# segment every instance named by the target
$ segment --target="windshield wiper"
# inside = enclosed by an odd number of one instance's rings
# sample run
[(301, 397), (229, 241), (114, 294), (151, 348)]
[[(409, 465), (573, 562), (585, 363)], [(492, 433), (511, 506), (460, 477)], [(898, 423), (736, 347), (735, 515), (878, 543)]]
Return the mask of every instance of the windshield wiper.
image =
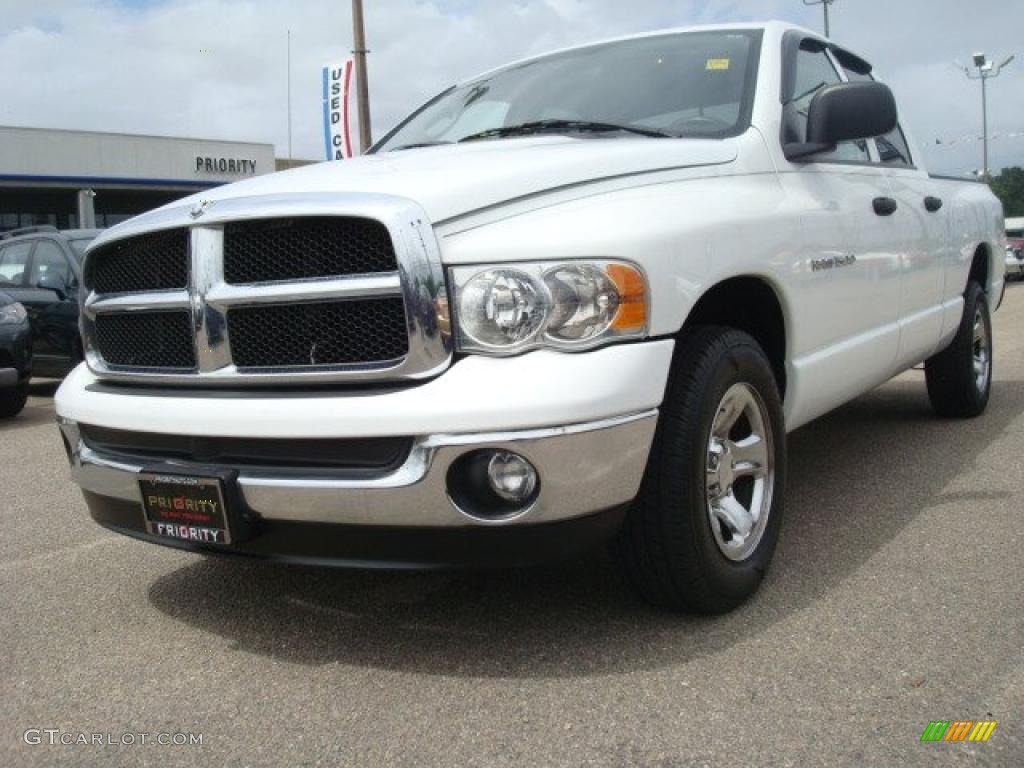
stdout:
[(625, 132), (654, 138), (676, 138), (671, 134), (658, 130), (626, 125), (582, 120), (548, 119), (489, 129), (463, 137), (460, 142), (494, 138), (499, 138), (555, 132)]
[(427, 142), (412, 143), (398, 146), (388, 150), (389, 152), (406, 150), (411, 149), (444, 145), (450, 144), (453, 142), (445, 141), (429, 141)]

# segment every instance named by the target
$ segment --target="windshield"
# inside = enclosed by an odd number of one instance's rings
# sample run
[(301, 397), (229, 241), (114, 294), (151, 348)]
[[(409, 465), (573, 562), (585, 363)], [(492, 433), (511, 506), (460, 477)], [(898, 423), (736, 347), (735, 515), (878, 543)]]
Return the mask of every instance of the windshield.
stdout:
[[(464, 139), (501, 138), (516, 135), (515, 126), (527, 126), (526, 135), (538, 133), (537, 123), (550, 132), (611, 136), (636, 136), (635, 128), (675, 136), (718, 138), (742, 133), (749, 125), (761, 35), (758, 30), (684, 33), (614, 42), (556, 54), (508, 68), (442, 93), (397, 127), (372, 150), (378, 152), (457, 142)], [(594, 123), (603, 124), (603, 130), (595, 131)]]
[(81, 264), (87, 246), (96, 238), (90, 237), (86, 238), (72, 239), (68, 241), (77, 260)]

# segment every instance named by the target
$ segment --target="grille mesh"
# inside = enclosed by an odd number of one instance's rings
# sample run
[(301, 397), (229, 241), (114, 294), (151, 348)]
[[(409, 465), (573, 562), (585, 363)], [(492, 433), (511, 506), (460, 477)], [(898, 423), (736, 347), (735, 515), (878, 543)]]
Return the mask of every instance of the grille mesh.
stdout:
[(400, 359), (408, 353), (408, 332), (406, 326), (403, 300), (399, 298), (284, 305), (255, 306), (234, 308), (228, 311), (228, 328), (234, 362), (240, 368), (297, 367), (383, 362)]
[(398, 265), (388, 230), (381, 222), (364, 218), (310, 217), (250, 221), (229, 223), (225, 226), (224, 257), (225, 278), (228, 283), (240, 284), (395, 271)]
[(196, 365), (190, 316), (188, 311), (178, 311), (107, 314), (97, 316), (95, 327), (97, 344), (101, 355), (108, 364), (117, 366), (145, 368), (194, 369)]
[(185, 289), (188, 281), (188, 229), (181, 228), (147, 234), (115, 242), (96, 250), (89, 255), (85, 279), (86, 285), (99, 293), (133, 292), (154, 290)]

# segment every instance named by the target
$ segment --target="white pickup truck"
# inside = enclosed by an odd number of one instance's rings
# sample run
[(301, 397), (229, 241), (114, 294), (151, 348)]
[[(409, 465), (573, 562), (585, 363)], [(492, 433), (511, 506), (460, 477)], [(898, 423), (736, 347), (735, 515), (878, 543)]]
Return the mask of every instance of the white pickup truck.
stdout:
[(362, 157), (256, 178), (182, 200), (114, 227), (95, 240), (85, 259), (83, 330), (86, 358), (56, 393), (57, 412), (73, 472), (96, 522), (132, 537), (194, 551), (361, 567), (500, 566), (541, 562), (608, 540), (629, 581), (651, 602), (701, 613), (730, 610), (757, 589), (775, 549), (784, 511), (787, 433), (923, 361), (930, 399), (942, 417), (976, 417), (987, 406), (992, 376), (991, 310), (1003, 297), (1005, 240), (1001, 207), (985, 185), (929, 176), (887, 89), (864, 59), (808, 30), (770, 22), (658, 32), (566, 50), (509, 65), (450, 88), (417, 110)]

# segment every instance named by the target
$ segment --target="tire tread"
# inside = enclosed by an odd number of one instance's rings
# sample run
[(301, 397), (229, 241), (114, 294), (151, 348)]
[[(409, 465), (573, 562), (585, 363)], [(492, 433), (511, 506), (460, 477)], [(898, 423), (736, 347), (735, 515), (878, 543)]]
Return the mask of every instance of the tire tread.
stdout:
[[(964, 295), (964, 312), (956, 335), (947, 347), (926, 361), (925, 366), (927, 392), (934, 411), (940, 416), (950, 418), (971, 418), (979, 415), (986, 409), (989, 393), (978, 393), (973, 372), (973, 320), (978, 302), (984, 303), (987, 316), (987, 302), (984, 291), (977, 282), (971, 280)], [(988, 323), (989, 338), (991, 339), (991, 321), (989, 317)], [(990, 354), (990, 369), (992, 364), (992, 358)]]
[(641, 488), (613, 550), (632, 586), (649, 602), (661, 606), (702, 613), (721, 613), (735, 608), (746, 596), (725, 596), (712, 585), (703, 571), (691, 515), (679, 514), (679, 500), (671, 477), (666, 474), (673, 467), (685, 466), (696, 458), (687, 455), (686, 447), (703, 443), (703, 438), (697, 434), (703, 421), (693, 416), (698, 404), (704, 399), (716, 368), (743, 346), (752, 350), (762, 359), (766, 371), (770, 374), (771, 368), (759, 345), (747, 334), (725, 326), (701, 326), (684, 335), (678, 343), (666, 390), (666, 396)]
[(23, 409), (27, 401), (28, 393), (28, 384), (24, 383), (10, 389), (0, 390), (0, 418), (10, 418), (18, 415)]

